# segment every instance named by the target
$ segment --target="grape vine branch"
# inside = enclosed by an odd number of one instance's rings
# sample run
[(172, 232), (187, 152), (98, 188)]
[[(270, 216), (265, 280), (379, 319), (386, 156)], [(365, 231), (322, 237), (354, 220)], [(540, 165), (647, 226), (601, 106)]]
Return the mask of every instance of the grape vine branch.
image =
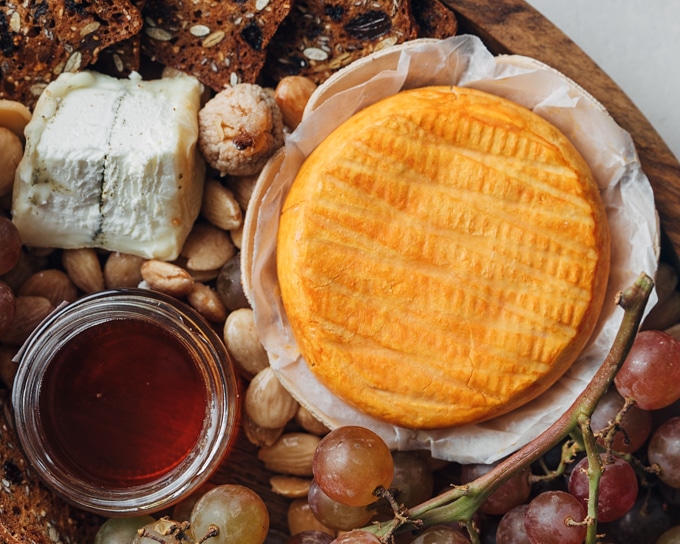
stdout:
[(590, 495), (588, 512), (586, 544), (595, 544), (597, 537), (597, 498), (599, 481), (602, 471), (598, 448), (590, 426), (590, 418), (601, 397), (606, 393), (631, 348), (641, 322), (643, 313), (654, 285), (653, 279), (643, 272), (632, 285), (618, 294), (616, 302), (624, 311), (618, 332), (607, 356), (593, 378), (567, 411), (541, 435), (501, 462), (490, 471), (468, 484), (457, 486), (409, 510), (395, 509), (394, 519), (374, 524), (361, 529), (375, 534), (384, 542), (389, 542), (393, 536), (402, 530), (445, 523), (459, 522), (467, 526), (473, 542), (478, 542), (477, 534), (472, 525), (472, 516), (490, 495), (517, 472), (525, 469), (574, 432), (581, 432), (591, 468), (588, 473)]

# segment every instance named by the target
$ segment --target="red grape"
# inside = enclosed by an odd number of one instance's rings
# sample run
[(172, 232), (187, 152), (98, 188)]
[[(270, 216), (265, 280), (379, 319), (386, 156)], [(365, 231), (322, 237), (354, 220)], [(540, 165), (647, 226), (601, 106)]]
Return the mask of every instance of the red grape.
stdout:
[(647, 449), (649, 463), (658, 465), (661, 471), (659, 477), (664, 483), (674, 488), (680, 488), (680, 417), (674, 417), (662, 424), (653, 434)]
[(469, 544), (470, 540), (462, 533), (451, 527), (447, 526), (435, 526), (426, 530), (420, 535), (410, 542), (413, 544)]
[(584, 524), (576, 525), (570, 524), (570, 520), (574, 522), (581, 522), (585, 520), (586, 512), (579, 500), (570, 494), (562, 491), (547, 491), (536, 496), (529, 504), (525, 517), (525, 528), (531, 544), (581, 544), (585, 538), (587, 530)]
[[(619, 429), (614, 436), (611, 446), (614, 451), (622, 453), (631, 453), (637, 450), (645, 443), (651, 432), (652, 424), (652, 415), (650, 411), (640, 409), (637, 405), (632, 405), (622, 417)], [(594, 432), (598, 432), (605, 428), (613, 421), (624, 406), (625, 400), (615, 388), (610, 388), (606, 394), (600, 400), (591, 417), (591, 427)], [(601, 436), (597, 442), (604, 446), (604, 440)]]
[(291, 536), (286, 542), (285, 544), (330, 544), (333, 540), (333, 536), (325, 532), (314, 530), (306, 530)]
[[(605, 522), (612, 521), (622, 516), (631, 509), (636, 500), (638, 492), (638, 482), (634, 471), (629, 463), (618, 457), (607, 458), (607, 454), (600, 454), (603, 470), (599, 484), (598, 507), (598, 521)], [(569, 492), (581, 501), (582, 505), (587, 509), (589, 492), (589, 483), (587, 471), (589, 467), (588, 458), (584, 457), (575, 466), (570, 475), (568, 484)]]
[(339, 502), (353, 506), (365, 506), (377, 500), (374, 491), (380, 487), (387, 488), (391, 483), (393, 476), (393, 461), (391, 453), (384, 441), (374, 432), (366, 428), (355, 426), (347, 426), (335, 429), (326, 435), (319, 443), (316, 449), (313, 461), (313, 469), (314, 479), (326, 495)]
[(531, 544), (527, 535), (525, 525), (525, 517), (528, 507), (527, 503), (516, 507), (505, 513), (501, 519), (497, 528), (496, 535), (496, 544)]
[[(529, 473), (525, 470), (517, 472), (490, 495), (478, 510), (482, 513), (496, 515), (501, 515), (526, 501), (531, 493), (531, 485), (528, 479)], [(471, 482), (492, 469), (495, 465), (481, 464), (472, 464), (461, 466), (461, 480), (464, 482)]]
[(630, 397), (634, 399), (639, 407), (645, 410), (653, 410), (662, 408), (671, 404), (680, 398), (680, 340), (662, 331), (649, 330), (638, 333), (631, 349), (625, 361), (615, 379), (616, 388), (623, 397)]
[(22, 245), (20, 235), (14, 223), (6, 217), (0, 216), (0, 274), (4, 274), (11, 270), (17, 263), (21, 254)]

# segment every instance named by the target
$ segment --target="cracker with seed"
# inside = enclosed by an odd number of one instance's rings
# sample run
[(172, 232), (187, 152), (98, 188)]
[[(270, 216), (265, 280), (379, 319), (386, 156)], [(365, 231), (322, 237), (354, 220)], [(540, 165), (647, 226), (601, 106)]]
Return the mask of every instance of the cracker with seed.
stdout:
[(188, 73), (215, 91), (220, 91), (226, 86), (238, 83), (255, 83), (265, 61), (266, 49), (278, 26), (290, 11), (292, 0), (208, 0), (198, 3), (181, 0), (147, 0), (143, 11), (146, 24), (142, 41), (142, 52), (152, 60)]
[(319, 84), (334, 72), (355, 60), (385, 47), (404, 42), (417, 36), (417, 26), (410, 10), (410, 0), (340, 0), (333, 2), (310, 0), (297, 0), (289, 16), (284, 22), (272, 41), (265, 71), (275, 82), (287, 75), (305, 75)]
[(143, 23), (140, 12), (127, 0), (7, 0), (0, 3), (0, 97), (19, 101), (32, 107), (46, 85), (64, 71), (77, 71), (96, 61), (101, 50), (134, 35), (140, 31)]
[[(141, 57), (141, 40), (142, 32), (138, 32), (137, 34), (103, 49), (100, 53), (99, 57), (93, 67), (97, 71), (116, 77), (128, 77), (132, 72), (136, 72), (140, 70), (142, 64)], [(141, 12), (144, 4), (143, 0), (131, 0), (134, 6)]]

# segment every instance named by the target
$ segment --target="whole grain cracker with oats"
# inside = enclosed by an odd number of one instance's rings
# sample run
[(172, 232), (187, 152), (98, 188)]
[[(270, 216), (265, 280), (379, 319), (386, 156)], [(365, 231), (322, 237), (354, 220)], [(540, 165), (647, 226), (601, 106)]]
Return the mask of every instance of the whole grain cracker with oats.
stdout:
[(410, 0), (378, 0), (370, 2), (365, 1), (343, 0), (331, 3), (311, 0), (297, 0), (292, 10), (273, 39), (264, 73), (273, 80), (277, 81), (288, 75), (305, 75), (319, 84), (334, 72), (359, 58), (386, 47), (417, 37), (417, 27), (411, 11)]
[(208, 0), (199, 4), (177, 0), (148, 0), (143, 10), (146, 24), (142, 41), (142, 51), (152, 59), (192, 75), (204, 84), (218, 92), (226, 86), (242, 82), (251, 83), (255, 82), (265, 61), (266, 48), (281, 22), (291, 10), (291, 0), (249, 0), (227, 1)]
[(23, 2), (8, 0), (0, 3), (0, 97), (19, 101), (30, 107), (34, 105), (45, 86), (61, 73), (78, 71), (96, 61), (102, 49), (135, 35), (141, 30), (143, 22), (139, 10), (127, 0), (28, 0)]

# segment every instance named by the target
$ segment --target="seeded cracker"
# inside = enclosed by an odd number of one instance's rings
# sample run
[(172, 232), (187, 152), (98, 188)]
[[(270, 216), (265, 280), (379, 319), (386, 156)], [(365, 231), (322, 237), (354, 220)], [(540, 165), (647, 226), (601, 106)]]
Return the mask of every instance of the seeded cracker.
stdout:
[(44, 87), (62, 72), (77, 71), (95, 62), (102, 49), (138, 33), (142, 26), (141, 13), (127, 0), (29, 0), (25, 1), (5, 0), (0, 5), (0, 97), (19, 101), (33, 107)]
[(103, 520), (99, 517), (84, 512), (70, 506), (58, 498), (44, 486), (37, 476), (33, 474), (20, 448), (13, 426), (9, 397), (3, 392), (0, 397), (0, 543), (5, 544), (53, 544), (58, 543), (84, 544), (93, 542), (96, 533)]
[[(142, 31), (133, 36), (110, 46), (102, 50), (97, 61), (93, 67), (96, 70), (114, 77), (128, 77), (132, 72), (140, 70), (141, 64), (141, 41)], [(131, 0), (137, 9), (141, 11), (143, 4), (143, 0)]]
[(290, 11), (291, 2), (287, 0), (207, 0), (201, 3), (187, 2), (180, 0), (148, 0), (143, 11), (146, 24), (142, 41), (142, 51), (153, 60), (190, 74), (215, 91), (220, 91), (226, 86), (238, 83), (255, 83), (265, 60), (266, 48), (280, 23)]
[(343, 0), (331, 3), (309, 0), (298, 0), (272, 41), (266, 68), (267, 75), (276, 81), (287, 75), (305, 75), (319, 84), (334, 72), (359, 58), (386, 47), (417, 37), (417, 26), (411, 12), (409, 0)]

